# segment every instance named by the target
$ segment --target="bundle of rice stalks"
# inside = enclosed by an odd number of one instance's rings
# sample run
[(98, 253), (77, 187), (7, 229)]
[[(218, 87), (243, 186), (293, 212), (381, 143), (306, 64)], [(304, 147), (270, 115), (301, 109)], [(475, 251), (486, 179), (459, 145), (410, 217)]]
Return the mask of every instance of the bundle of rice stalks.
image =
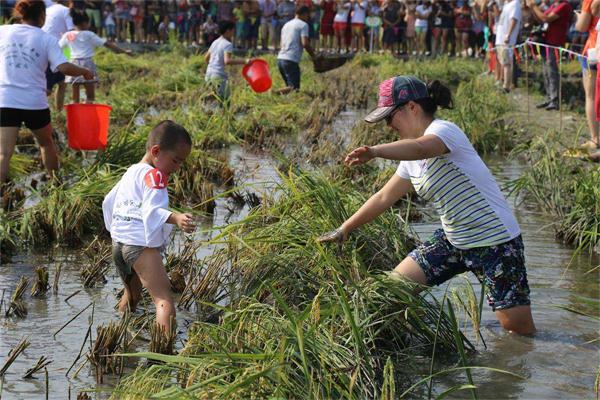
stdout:
[(37, 297), (41, 296), (45, 294), (49, 288), (49, 275), (47, 267), (37, 267), (35, 271), (36, 275), (35, 276), (35, 281), (31, 289), (31, 297)]
[(45, 356), (41, 356), (33, 367), (29, 368), (23, 376), (22, 378), (24, 379), (28, 379), (33, 378), (33, 375), (38, 372), (42, 370), (48, 365), (53, 362), (51, 361), (53, 360), (48, 360)]
[(554, 227), (559, 237), (579, 248), (591, 251), (600, 239), (600, 167), (588, 162), (562, 156), (561, 135), (550, 131), (546, 136), (534, 139), (531, 143), (523, 145), (516, 149), (514, 153), (525, 155), (529, 165), (520, 177), (510, 183), (512, 190), (518, 193), (522, 193), (535, 201), (546, 211), (555, 217)]
[(125, 337), (130, 321), (130, 316), (126, 313), (121, 320), (117, 322), (113, 321), (109, 322), (108, 325), (99, 325), (97, 328), (97, 336), (92, 347), (87, 355), (88, 359), (94, 368), (97, 382), (102, 384), (104, 373), (118, 374), (121, 372), (122, 364), (122, 357), (115, 354), (124, 352)]
[(0, 208), (6, 211), (13, 210), (17, 209), (19, 204), (25, 197), (25, 193), (23, 189), (12, 184), (0, 184)]
[(106, 283), (106, 279), (105, 275), (108, 271), (111, 265), (110, 262), (112, 255), (111, 243), (107, 242), (96, 237), (84, 251), (84, 254), (88, 260), (88, 261), (81, 271), (81, 276), (83, 280), (84, 287), (93, 287), (97, 284), (102, 284)]
[(169, 274), (168, 273), (172, 291), (175, 293), (182, 293), (185, 289), (186, 283), (183, 271), (181, 268), (175, 268)]
[[(204, 260), (200, 284), (211, 274), (208, 285), (198, 286), (194, 277), (188, 284), (180, 305), (188, 307), (193, 297), (205, 306), (221, 312), (217, 323), (196, 322), (189, 331), (189, 339), (179, 356), (139, 355), (167, 363), (155, 367), (163, 372), (178, 370), (176, 384), (164, 384), (154, 393), (156, 398), (168, 398), (183, 390), (192, 398), (297, 398), (299, 393), (311, 398), (380, 398), (382, 394), (408, 386), (412, 372), (409, 367), (434, 347), (439, 351), (456, 355), (460, 349), (473, 349), (472, 345), (456, 328), (456, 321), (436, 299), (413, 295), (414, 284), (381, 273), (390, 270), (407, 254), (411, 240), (398, 225), (397, 220), (391, 211), (354, 233), (340, 254), (315, 242), (318, 234), (339, 225), (365, 200), (361, 194), (348, 189), (348, 181), (334, 183), (322, 175), (290, 174), (278, 188), (282, 193), (278, 202), (260, 205), (243, 221), (225, 228), (214, 240), (221, 248)], [(206, 288), (217, 288), (221, 271), (229, 271), (226, 282), (228, 306), (221, 306), (206, 294)], [(124, 396), (141, 392), (145, 370), (120, 383), (116, 393)]]
[(149, 348), (150, 352), (169, 355), (174, 354), (173, 350), (176, 337), (176, 323), (174, 319), (172, 319), (169, 329), (161, 325), (155, 323), (151, 325), (150, 332), (150, 346)]
[(21, 339), (21, 341), (17, 343), (17, 345), (11, 349), (8, 355), (7, 359), (4, 364), (0, 370), (0, 378), (5, 374), (8, 369), (16, 359), (25, 349), (29, 347), (30, 343), (27, 339)]
[(93, 168), (77, 171), (77, 176), (72, 185), (66, 183), (59, 186), (46, 186), (37, 195), (41, 200), (32, 207), (19, 211), (18, 217), (19, 231), (22, 239), (34, 245), (46, 245), (54, 241), (64, 244), (77, 245), (90, 233), (101, 233), (104, 229), (101, 204), (105, 195), (121, 176), (121, 171), (104, 166), (100, 168)]
[(195, 302), (198, 313), (205, 314), (212, 314), (212, 307), (207, 307), (207, 303), (215, 304), (227, 298), (229, 292), (228, 287), (230, 283), (229, 278), (228, 267), (229, 261), (227, 252), (222, 249), (216, 251), (210, 258), (206, 258), (196, 267), (190, 270), (190, 275), (186, 286), (179, 300), (178, 307), (185, 309), (190, 309)]
[(25, 277), (21, 277), (12, 295), (11, 300), (5, 314), (5, 317), (10, 317), (14, 315), (19, 318), (24, 318), (27, 314), (27, 306), (23, 300), (23, 296), (26, 290), (29, 283), (29, 279)]

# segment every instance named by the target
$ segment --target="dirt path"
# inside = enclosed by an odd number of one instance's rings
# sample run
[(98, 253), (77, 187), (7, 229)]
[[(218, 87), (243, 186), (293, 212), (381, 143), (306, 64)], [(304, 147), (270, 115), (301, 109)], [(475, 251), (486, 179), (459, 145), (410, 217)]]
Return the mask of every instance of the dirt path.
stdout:
[(513, 91), (509, 96), (513, 101), (516, 106), (514, 113), (514, 119), (518, 127), (527, 127), (526, 137), (531, 137), (547, 133), (549, 131), (553, 131), (557, 132), (562, 130), (565, 143), (573, 147), (578, 143), (587, 140), (589, 135), (586, 122), (585, 115), (578, 113), (565, 110), (561, 111), (548, 111), (544, 109), (537, 109), (535, 106), (543, 101), (542, 96), (530, 90), (528, 95), (527, 89), (523, 87)]

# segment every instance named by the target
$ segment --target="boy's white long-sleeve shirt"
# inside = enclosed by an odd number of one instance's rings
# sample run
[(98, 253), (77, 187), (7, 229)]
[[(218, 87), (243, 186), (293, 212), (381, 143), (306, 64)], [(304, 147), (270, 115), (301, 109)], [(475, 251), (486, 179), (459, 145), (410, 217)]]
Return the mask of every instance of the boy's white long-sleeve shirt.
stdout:
[(167, 182), (168, 178), (157, 169), (145, 163), (140, 163), (130, 166), (121, 179), (106, 196), (102, 205), (105, 227), (110, 233), (113, 240), (124, 244), (156, 248), (163, 246), (166, 242), (171, 232), (173, 226), (166, 223), (171, 213), (168, 209), (168, 199)]

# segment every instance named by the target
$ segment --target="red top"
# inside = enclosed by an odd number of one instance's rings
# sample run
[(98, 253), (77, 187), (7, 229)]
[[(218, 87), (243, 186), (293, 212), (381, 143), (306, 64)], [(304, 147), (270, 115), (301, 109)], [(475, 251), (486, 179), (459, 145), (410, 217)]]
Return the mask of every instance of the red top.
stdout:
[(561, 0), (552, 4), (544, 13), (544, 15), (548, 15), (551, 13), (558, 15), (558, 19), (552, 22), (548, 23), (548, 28), (544, 36), (545, 43), (555, 46), (563, 46), (566, 41), (567, 34), (570, 24), (572, 9), (571, 5), (568, 2)]
[(321, 2), (323, 10), (322, 23), (332, 24), (336, 13), (335, 8), (335, 1), (324, 1), (322, 3)]
[(306, 6), (310, 9), (312, 10), (313, 6), (313, 1), (311, 0), (296, 0), (296, 5), (298, 8), (302, 6)]
[[(589, 48), (594, 48), (596, 45), (597, 34), (596, 27), (597, 23), (600, 18), (592, 15), (592, 18), (588, 30), (589, 35), (584, 48), (582, 54), (586, 55)], [(594, 0), (584, 0), (582, 7), (582, 12), (591, 14), (591, 5)]]

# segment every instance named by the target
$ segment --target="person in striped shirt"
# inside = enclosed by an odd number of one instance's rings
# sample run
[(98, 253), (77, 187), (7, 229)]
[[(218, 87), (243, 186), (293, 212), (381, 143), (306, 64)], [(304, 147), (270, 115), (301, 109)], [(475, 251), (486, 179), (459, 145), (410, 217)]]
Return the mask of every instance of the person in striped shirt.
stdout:
[(383, 120), (400, 135), (400, 140), (391, 143), (359, 147), (347, 155), (344, 161), (347, 166), (363, 164), (377, 157), (400, 161), (397, 171), (387, 184), (336, 230), (318, 238), (320, 242), (343, 242), (352, 231), (376, 218), (413, 189), (421, 197), (432, 202), (440, 216), (442, 228), (434, 232), (433, 236), (415, 249), (395, 268), (394, 272), (423, 285), (439, 285), (456, 275), (468, 271), (473, 272), (488, 289), (488, 301), (502, 326), (507, 330), (526, 335), (534, 334), (535, 327), (531, 313), (523, 244), (518, 224), (494, 178), (471, 144), (463, 131), (453, 123), (435, 118), (437, 107), (452, 108), (452, 98), (450, 90), (437, 80), (427, 84), (413, 76), (398, 76), (380, 83), (378, 105), (364, 120), (372, 124)]

